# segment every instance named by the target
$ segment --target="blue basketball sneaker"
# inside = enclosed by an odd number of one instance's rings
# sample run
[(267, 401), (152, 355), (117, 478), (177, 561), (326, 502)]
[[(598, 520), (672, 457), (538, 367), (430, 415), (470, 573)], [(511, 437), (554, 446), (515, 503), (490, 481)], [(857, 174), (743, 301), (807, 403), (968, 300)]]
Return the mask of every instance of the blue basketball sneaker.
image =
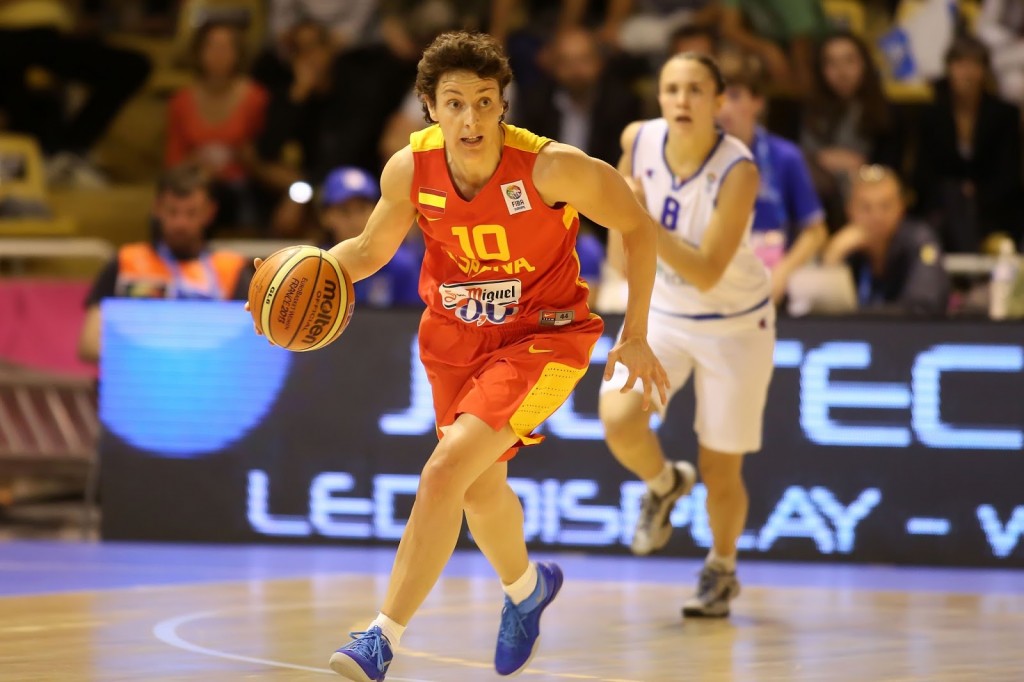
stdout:
[(502, 614), (495, 655), (495, 669), (499, 675), (513, 675), (519, 673), (529, 664), (536, 652), (539, 641), (539, 620), (542, 613), (558, 594), (563, 582), (562, 570), (555, 563), (536, 563), (538, 578), (537, 586), (532, 594), (517, 606), (506, 596)]
[(383, 682), (393, 657), (391, 645), (378, 626), (374, 626), (363, 632), (351, 632), (352, 642), (340, 648), (330, 657), (330, 669), (350, 680), (358, 682)]

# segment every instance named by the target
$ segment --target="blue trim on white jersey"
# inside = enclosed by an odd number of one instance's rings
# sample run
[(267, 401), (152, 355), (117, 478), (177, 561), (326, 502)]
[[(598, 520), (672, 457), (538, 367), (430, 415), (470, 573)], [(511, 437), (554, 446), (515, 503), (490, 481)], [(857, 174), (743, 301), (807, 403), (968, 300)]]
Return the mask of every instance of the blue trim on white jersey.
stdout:
[[(719, 129), (717, 130), (718, 138), (712, 148), (696, 171), (677, 185), (676, 182), (676, 176), (669, 163), (667, 157), (668, 126), (666, 129), (662, 147), (662, 157), (670, 176), (673, 192), (682, 188), (693, 179), (701, 175), (705, 167), (715, 154), (725, 137), (725, 133)], [(669, 124), (666, 119), (666, 126)]]
[(718, 192), (716, 192), (713, 203), (713, 207), (717, 208), (718, 199), (721, 189), (728, 174), (735, 166), (743, 162), (749, 162), (754, 164), (755, 168), (757, 167), (754, 159), (745, 157), (740, 157), (731, 162), (723, 171), (719, 180)]
[(651, 306), (650, 310), (667, 316), (695, 321), (704, 321), (728, 319), (742, 316), (755, 311), (765, 306), (770, 302), (770, 298), (767, 297), (754, 306), (738, 312), (729, 314), (713, 313), (690, 315), (668, 312)]

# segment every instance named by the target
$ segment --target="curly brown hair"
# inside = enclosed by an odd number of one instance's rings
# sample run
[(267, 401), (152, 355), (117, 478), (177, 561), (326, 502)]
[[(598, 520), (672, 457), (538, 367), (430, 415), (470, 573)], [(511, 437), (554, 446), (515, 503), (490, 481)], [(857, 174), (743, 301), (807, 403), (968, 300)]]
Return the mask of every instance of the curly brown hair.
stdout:
[(512, 73), (507, 59), (499, 43), (488, 34), (455, 31), (440, 34), (424, 52), (419, 62), (415, 86), (416, 93), (421, 97), (424, 115), (428, 123), (435, 122), (430, 116), (427, 101), (434, 105), (437, 86), (443, 74), (454, 71), (469, 71), (483, 79), (493, 79), (497, 81), (506, 111), (509, 106), (503, 95), (512, 78)]

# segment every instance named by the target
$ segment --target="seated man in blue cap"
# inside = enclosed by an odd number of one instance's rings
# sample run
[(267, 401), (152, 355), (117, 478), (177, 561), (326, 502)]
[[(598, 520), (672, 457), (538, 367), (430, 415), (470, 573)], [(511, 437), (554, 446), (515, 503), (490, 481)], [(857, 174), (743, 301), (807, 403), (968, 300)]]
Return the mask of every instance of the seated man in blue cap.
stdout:
[[(365, 171), (356, 167), (339, 167), (330, 172), (323, 183), (320, 193), (320, 220), (328, 234), (325, 248), (361, 234), (381, 194), (377, 181)], [(418, 285), (422, 253), (414, 241), (406, 240), (392, 259), (379, 271), (370, 277), (355, 283), (355, 289), (357, 304), (374, 308), (411, 307), (424, 305), (418, 293)]]

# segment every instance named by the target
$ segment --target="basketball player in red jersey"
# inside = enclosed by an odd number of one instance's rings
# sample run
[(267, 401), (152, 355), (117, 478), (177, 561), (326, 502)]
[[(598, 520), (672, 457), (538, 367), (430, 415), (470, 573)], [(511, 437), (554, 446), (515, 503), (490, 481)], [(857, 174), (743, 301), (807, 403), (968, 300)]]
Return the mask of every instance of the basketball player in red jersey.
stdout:
[(575, 247), (579, 210), (598, 223), (619, 230), (626, 245), (629, 297), (622, 336), (608, 357), (608, 374), (619, 361), (631, 371), (625, 390), (642, 380), (647, 402), (655, 389), (664, 397), (667, 376), (646, 342), (648, 310), (656, 266), (655, 225), (622, 177), (612, 167), (577, 150), (503, 123), (507, 105), (502, 96), (512, 76), (498, 44), (489, 36), (459, 32), (441, 35), (423, 54), (415, 84), (431, 126), (411, 136), (411, 144), (391, 157), (381, 176), (382, 196), (362, 234), (330, 249), (355, 281), (371, 276), (393, 257), (415, 219), (423, 232), (426, 245), (419, 290), (427, 306), (420, 325), (421, 358), (432, 386), (439, 442), (422, 471), (415, 502), (398, 550), (382, 610), (367, 630), (332, 655), (330, 668), (351, 680), (382, 681), (407, 624), (435, 584), (455, 548), (464, 513), (474, 539), (501, 579), (506, 596), (494, 662), (499, 675), (522, 671), (536, 650), (540, 614), (560, 589), (563, 576), (556, 564), (530, 563), (525, 545), (521, 502), (506, 481), (508, 461), (521, 446), (538, 443), (537, 427), (563, 403), (584, 373), (604, 323), (587, 308), (587, 286), (580, 279)]

